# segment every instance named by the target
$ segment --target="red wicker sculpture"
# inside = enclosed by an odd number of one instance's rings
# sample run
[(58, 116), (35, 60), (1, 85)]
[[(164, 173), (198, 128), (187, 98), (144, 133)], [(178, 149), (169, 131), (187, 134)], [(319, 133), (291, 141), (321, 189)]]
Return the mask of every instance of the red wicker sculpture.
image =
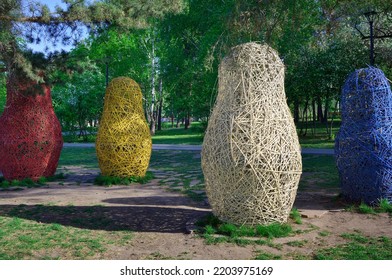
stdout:
[(5, 109), (0, 118), (0, 169), (5, 179), (9, 180), (29, 178), (36, 180), (41, 177), (46, 177), (54, 175), (57, 167), (59, 158), (63, 143), (60, 124), (54, 112), (51, 98), (50, 87), (45, 84), (38, 84), (29, 80), (22, 82), (17, 77), (10, 77), (7, 83), (7, 100)]

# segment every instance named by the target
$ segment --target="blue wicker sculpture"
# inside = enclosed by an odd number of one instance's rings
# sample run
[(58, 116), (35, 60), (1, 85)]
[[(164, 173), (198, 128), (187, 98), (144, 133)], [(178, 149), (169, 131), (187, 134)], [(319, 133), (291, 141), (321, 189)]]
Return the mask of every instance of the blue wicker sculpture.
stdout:
[(377, 203), (384, 198), (392, 203), (392, 94), (389, 83), (382, 71), (377, 68), (371, 67), (357, 70), (349, 75), (343, 87), (341, 101), (342, 123), (335, 144), (335, 151), (337, 166), (339, 172), (342, 195), (351, 202), (364, 202), (371, 205)]

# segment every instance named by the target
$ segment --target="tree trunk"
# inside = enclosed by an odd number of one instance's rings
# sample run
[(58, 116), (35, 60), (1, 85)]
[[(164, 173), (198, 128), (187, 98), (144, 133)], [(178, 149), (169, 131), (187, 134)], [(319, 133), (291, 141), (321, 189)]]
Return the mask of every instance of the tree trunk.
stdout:
[(303, 111), (303, 115), (302, 113), (304, 120), (305, 118), (305, 132), (303, 132), (303, 134), (302, 133), (302, 127), (301, 129), (301, 133), (303, 136), (306, 136), (308, 127), (308, 108), (309, 100), (306, 100)]
[(317, 119), (321, 124), (323, 121), (323, 115), (322, 102), (320, 97), (317, 97)]
[(300, 115), (299, 117), (300, 111), (299, 106), (299, 102), (300, 101), (296, 100), (294, 102), (294, 120), (295, 124), (298, 124), (299, 123)]
[(157, 130), (159, 131), (162, 130), (162, 112), (163, 100), (163, 96), (162, 79), (160, 79), (159, 88), (159, 101), (158, 114), (157, 118), (158, 124)]
[(185, 120), (184, 128), (187, 129), (189, 128), (190, 124), (190, 112), (188, 111), (186, 115)]
[(176, 127), (177, 129), (179, 126), (180, 120), (179, 116), (177, 116)]
[(329, 138), (331, 137), (331, 132), (329, 131), (328, 120), (328, 116), (329, 102), (329, 98), (326, 98), (325, 103), (324, 114), (323, 118), (323, 122), (326, 126), (326, 131)]
[(333, 126), (334, 118), (337, 112), (338, 101), (337, 99), (335, 103), (335, 107), (334, 111), (332, 115), (329, 131), (329, 139), (333, 139), (333, 141), (335, 137), (334, 136), (332, 132)]
[(155, 102), (156, 98), (155, 87), (155, 48), (154, 39), (152, 39), (152, 43), (151, 62), (152, 67), (151, 74), (151, 98), (150, 115), (151, 113), (150, 122), (150, 133), (151, 135), (155, 135), (156, 118), (155, 113)]
[(317, 117), (316, 108), (316, 102), (314, 98), (312, 101), (312, 125), (313, 123), (312, 130), (312, 134), (314, 137), (316, 126)]

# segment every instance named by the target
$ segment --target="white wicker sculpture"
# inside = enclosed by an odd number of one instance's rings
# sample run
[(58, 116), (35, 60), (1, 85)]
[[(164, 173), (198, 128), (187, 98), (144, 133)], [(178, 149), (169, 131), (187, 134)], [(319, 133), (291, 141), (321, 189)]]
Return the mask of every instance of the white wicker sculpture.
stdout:
[(207, 195), (214, 214), (223, 221), (239, 224), (255, 225), (259, 224), (282, 223), (286, 222), (294, 202), (298, 185), (302, 171), (301, 153), (295, 126), (291, 113), (286, 102), (284, 87), (284, 65), (276, 52), (268, 46), (255, 43), (247, 43), (233, 48), (231, 54), (221, 62), (219, 72), (219, 90), (216, 103), (209, 121), (203, 144), (202, 155), (202, 167), (205, 178)]

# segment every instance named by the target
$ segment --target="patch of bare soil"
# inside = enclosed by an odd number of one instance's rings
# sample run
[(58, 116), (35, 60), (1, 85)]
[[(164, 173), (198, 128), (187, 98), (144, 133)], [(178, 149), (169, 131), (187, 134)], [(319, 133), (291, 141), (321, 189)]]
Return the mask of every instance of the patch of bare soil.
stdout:
[[(75, 166), (67, 168), (68, 175), (64, 181), (52, 182), (43, 187), (29, 189), (0, 191), (0, 213), (9, 213), (9, 209), (24, 203), (26, 208), (41, 205), (47, 208), (38, 216), (34, 216), (35, 220), (45, 223), (56, 223), (94, 230), (129, 230), (135, 233), (130, 245), (122, 246), (110, 245), (103, 254), (92, 258), (107, 259), (248, 259), (253, 259), (262, 252), (279, 255), (285, 259), (289, 259), (299, 255), (309, 258), (320, 248), (334, 246), (345, 242), (340, 234), (356, 232), (372, 237), (387, 236), (392, 238), (391, 219), (387, 214), (367, 215), (343, 211), (343, 207), (335, 198), (337, 193), (315, 192), (299, 192), (295, 204), (303, 215), (302, 224), (292, 224), (295, 229), (302, 232), (286, 238), (277, 238), (272, 241), (273, 245), (250, 245), (242, 246), (227, 243), (207, 245), (204, 239), (189, 231), (193, 222), (211, 212), (207, 202), (196, 202), (178, 192), (172, 192), (168, 186), (161, 183), (169, 180), (173, 174), (160, 173), (159, 177), (144, 185), (134, 184), (130, 186), (114, 186), (108, 187), (96, 186), (92, 184), (99, 171), (95, 169), (86, 169)], [(65, 214), (59, 210), (72, 206), (72, 211)]]

